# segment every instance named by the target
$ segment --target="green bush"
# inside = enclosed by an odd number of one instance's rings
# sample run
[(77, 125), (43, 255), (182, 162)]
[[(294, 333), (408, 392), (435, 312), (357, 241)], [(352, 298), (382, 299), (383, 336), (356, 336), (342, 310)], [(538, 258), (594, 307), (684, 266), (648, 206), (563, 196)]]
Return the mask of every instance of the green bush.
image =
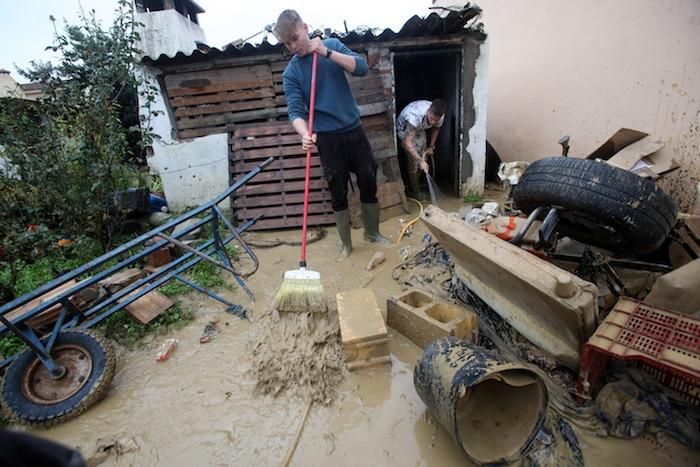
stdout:
[(19, 70), (29, 81), (43, 83), (43, 95), (37, 103), (8, 98), (0, 101), (0, 154), (4, 161), (0, 168), (0, 244), (3, 257), (28, 260), (20, 256), (34, 248), (23, 248), (22, 240), (28, 225), (37, 224), (72, 238), (85, 235), (98, 239), (106, 252), (113, 243), (115, 222), (109, 220), (120, 214), (114, 209), (116, 193), (135, 183), (146, 183), (138, 175), (137, 164), (143, 162), (146, 146), (150, 145), (155, 137), (150, 126), (150, 114), (140, 119), (138, 112), (137, 89), (142, 90), (142, 101), (147, 109), (154, 100), (155, 87), (146, 84), (136, 67), (139, 57), (135, 46), (138, 39), (132, 1), (119, 0), (114, 23), (108, 28), (103, 28), (93, 12), (81, 14), (79, 26), (66, 24), (63, 32), (58, 31), (53, 18), (55, 34), (54, 43), (49, 47), (59, 55), (56, 64), (32, 62), (30, 70)]
[(24, 341), (18, 337), (13, 334), (9, 334), (4, 336), (0, 338), (0, 360), (12, 356), (26, 348)]

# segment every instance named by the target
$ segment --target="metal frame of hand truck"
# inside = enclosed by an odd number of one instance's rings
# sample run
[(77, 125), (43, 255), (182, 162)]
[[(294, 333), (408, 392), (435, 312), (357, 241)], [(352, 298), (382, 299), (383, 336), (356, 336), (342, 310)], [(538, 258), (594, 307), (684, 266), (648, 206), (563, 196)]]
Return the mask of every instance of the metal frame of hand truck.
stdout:
[[(275, 160), (270, 157), (231, 185), (228, 189), (212, 200), (138, 237), (99, 257), (0, 307), (0, 337), (10, 332), (19, 337), (37, 356), (53, 378), (60, 378), (66, 371), (51, 358), (51, 350), (61, 330), (77, 327), (89, 328), (101, 322), (153, 290), (173, 279), (177, 280), (200, 292), (204, 293), (227, 306), (232, 311), (240, 310), (240, 306), (231, 303), (219, 295), (182, 276), (184, 272), (205, 259), (230, 273), (253, 302), (254, 297), (241, 274), (235, 271), (225, 249), (226, 244), (236, 239), (255, 264), (252, 272), (245, 273), (246, 277), (254, 273), (258, 266), (257, 257), (239, 236), (261, 218), (262, 214), (235, 228), (217, 205), (258, 174)], [(207, 224), (211, 226), (212, 238), (194, 247), (187, 247), (181, 256), (85, 310), (81, 310), (71, 302), (70, 297), (129, 266), (170, 243), (186, 246), (178, 239)], [(8, 319), (6, 315), (66, 283), (81, 277), (114, 259), (118, 260), (117, 264), (93, 275), (18, 316)], [(52, 308), (60, 304), (60, 312), (50, 332), (40, 336), (27, 322)], [(203, 213), (207, 213), (203, 218), (176, 233), (174, 237), (168, 236), (166, 232)], [(122, 255), (134, 247), (144, 247), (141, 251), (126, 258), (119, 260)], [(0, 361), (0, 369), (12, 362), (14, 356)], [(221, 261), (211, 258), (212, 253), (218, 256)], [(226, 228), (220, 232), (220, 220)]]

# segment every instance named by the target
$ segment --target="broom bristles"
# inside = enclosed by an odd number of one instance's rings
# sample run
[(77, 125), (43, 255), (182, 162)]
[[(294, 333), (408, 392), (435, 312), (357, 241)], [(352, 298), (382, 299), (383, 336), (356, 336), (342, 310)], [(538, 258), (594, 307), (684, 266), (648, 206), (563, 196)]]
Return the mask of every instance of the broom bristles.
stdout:
[(328, 308), (325, 294), (321, 281), (317, 279), (285, 278), (277, 293), (274, 306), (278, 311), (295, 312), (326, 312)]

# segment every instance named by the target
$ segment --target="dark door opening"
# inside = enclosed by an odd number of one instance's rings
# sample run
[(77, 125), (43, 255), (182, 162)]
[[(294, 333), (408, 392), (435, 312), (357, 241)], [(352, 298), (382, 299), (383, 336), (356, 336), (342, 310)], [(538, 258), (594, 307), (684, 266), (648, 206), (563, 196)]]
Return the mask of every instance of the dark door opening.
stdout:
[[(456, 196), (459, 192), (459, 134), (461, 130), (460, 110), (461, 92), (461, 50), (415, 50), (394, 52), (394, 63), (395, 95), (397, 117), (406, 105), (413, 101), (422, 99), (431, 100), (442, 98), (447, 104), (445, 119), (436, 145), (435, 164), (435, 178), (442, 192)], [(406, 184), (405, 155), (399, 149), (402, 174)]]

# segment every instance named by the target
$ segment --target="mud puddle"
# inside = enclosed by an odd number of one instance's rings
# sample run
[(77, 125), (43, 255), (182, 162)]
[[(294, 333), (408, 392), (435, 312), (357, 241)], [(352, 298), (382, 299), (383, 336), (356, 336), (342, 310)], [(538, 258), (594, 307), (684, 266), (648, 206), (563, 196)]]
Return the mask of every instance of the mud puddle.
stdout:
[[(189, 294), (184, 301), (195, 309), (196, 321), (169, 336), (179, 339), (179, 346), (167, 362), (157, 363), (154, 358), (160, 342), (148, 343), (144, 349), (120, 353), (116, 375), (106, 398), (76, 419), (48, 430), (32, 430), (36, 433), (78, 448), (96, 465), (110, 466), (279, 465), (291, 444), (308, 400), (284, 394), (276, 398), (254, 395), (255, 379), (249, 371), (253, 363), (249, 343), (251, 322), (226, 313), (218, 302), (199, 294)], [(347, 373), (339, 386), (333, 405), (313, 404), (291, 465), (302, 466), (467, 466), (453, 441), (431, 416), (413, 388), (413, 367), (422, 351), (397, 332), (389, 328), (392, 366)], [(418, 251), (427, 230), (418, 222), (413, 233), (398, 246), (379, 247), (363, 242), (361, 229), (353, 231), (354, 254), (346, 260), (337, 259), (338, 236), (332, 227), (327, 238), (308, 246), (309, 268), (320, 272), (330, 302), (337, 292), (358, 288), (369, 282), (384, 313), (387, 298), (402, 291), (391, 277), (392, 268), (399, 262), (400, 255)], [(675, 443), (671, 449), (646, 442), (595, 438), (580, 434), (587, 465), (690, 465), (693, 453)], [(222, 291), (222, 296), (251, 310), (253, 321), (263, 313), (285, 270), (298, 267), (298, 248), (281, 246), (270, 249), (257, 249), (261, 267), (248, 283), (257, 297), (252, 305), (242, 290)], [(218, 317), (219, 333), (206, 345), (198, 342), (206, 323)], [(397, 217), (381, 224), (382, 233), (395, 240), (401, 227)], [(384, 251), (387, 261), (372, 272), (363, 270), (375, 251)], [(299, 240), (297, 231), (284, 234), (276, 233), (269, 237), (287, 236), (291, 240)], [(106, 446), (114, 446), (105, 452), (98, 452)]]

